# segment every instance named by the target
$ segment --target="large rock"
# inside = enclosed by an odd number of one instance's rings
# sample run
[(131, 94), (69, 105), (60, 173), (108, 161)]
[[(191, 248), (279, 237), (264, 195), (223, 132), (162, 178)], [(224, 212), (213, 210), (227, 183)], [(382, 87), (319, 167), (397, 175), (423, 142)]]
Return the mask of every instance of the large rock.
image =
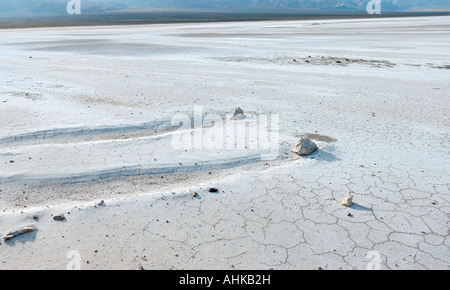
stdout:
[(297, 141), (295, 150), (293, 150), (293, 152), (301, 156), (306, 156), (311, 154), (317, 150), (318, 148), (316, 144), (310, 139), (306, 137), (302, 137)]

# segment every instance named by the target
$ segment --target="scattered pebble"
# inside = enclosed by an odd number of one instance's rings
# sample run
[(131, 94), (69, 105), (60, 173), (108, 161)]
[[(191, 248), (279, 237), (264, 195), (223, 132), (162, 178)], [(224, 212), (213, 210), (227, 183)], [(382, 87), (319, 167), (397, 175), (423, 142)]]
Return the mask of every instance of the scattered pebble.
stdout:
[(210, 188), (207, 190), (211, 193), (216, 193), (220, 191), (216, 188)]
[(233, 120), (240, 120), (245, 118), (244, 111), (240, 108), (238, 107), (235, 111), (232, 117)]
[(65, 218), (64, 214), (61, 214), (53, 216), (53, 220), (57, 221), (61, 221), (65, 220)]
[(345, 206), (350, 207), (353, 205), (353, 195), (351, 194), (345, 198), (341, 203), (341, 204)]

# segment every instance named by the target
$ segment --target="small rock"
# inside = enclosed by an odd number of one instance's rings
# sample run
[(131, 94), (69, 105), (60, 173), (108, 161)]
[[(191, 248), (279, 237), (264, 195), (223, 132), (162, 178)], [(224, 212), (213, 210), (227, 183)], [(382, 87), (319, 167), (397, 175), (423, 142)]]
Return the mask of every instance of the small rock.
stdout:
[(240, 108), (238, 107), (235, 111), (232, 117), (233, 120), (240, 120), (245, 118), (244, 113), (244, 111)]
[(301, 156), (306, 156), (311, 154), (317, 150), (318, 148), (316, 144), (310, 139), (306, 137), (302, 137), (297, 141), (295, 150), (293, 150), (293, 152)]
[(195, 197), (193, 198), (198, 197), (198, 193), (197, 192), (193, 192), (192, 195), (192, 197)]
[(30, 225), (10, 232), (4, 237), (4, 240), (5, 242), (19, 236), (27, 233), (32, 232), (37, 230), (37, 227), (34, 225)]
[(353, 217), (353, 214), (349, 213), (346, 215), (349, 217)]
[(102, 200), (95, 205), (97, 206), (105, 206), (105, 204), (104, 200)]
[(207, 190), (211, 193), (216, 193), (220, 191), (216, 188), (210, 188)]
[(65, 218), (64, 214), (61, 214), (53, 216), (53, 220), (57, 221), (61, 221), (65, 220)]
[(351, 194), (345, 198), (341, 203), (341, 204), (345, 206), (350, 207), (353, 205), (353, 195)]

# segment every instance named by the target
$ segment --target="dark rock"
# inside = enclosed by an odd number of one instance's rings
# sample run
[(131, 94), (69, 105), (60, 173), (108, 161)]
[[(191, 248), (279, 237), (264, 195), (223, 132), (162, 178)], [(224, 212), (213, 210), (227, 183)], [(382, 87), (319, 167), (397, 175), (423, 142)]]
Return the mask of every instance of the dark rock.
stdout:
[(61, 221), (65, 220), (65, 218), (64, 214), (61, 214), (53, 216), (53, 220), (57, 221)]
[(241, 108), (237, 108), (234, 113), (232, 119), (235, 120), (240, 120), (245, 118), (244, 112)]

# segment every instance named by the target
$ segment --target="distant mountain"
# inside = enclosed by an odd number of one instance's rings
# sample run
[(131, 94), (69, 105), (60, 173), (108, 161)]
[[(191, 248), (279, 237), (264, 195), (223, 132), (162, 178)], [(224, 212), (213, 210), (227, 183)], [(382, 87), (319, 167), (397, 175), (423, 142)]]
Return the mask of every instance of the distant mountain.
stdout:
[[(178, 8), (205, 9), (222, 10), (226, 9), (230, 10), (259, 9), (291, 9), (314, 10), (337, 10), (348, 9), (358, 11), (365, 11), (366, 7), (370, 0), (124, 0), (119, 2), (131, 7), (154, 8)], [(450, 0), (382, 0), (382, 6), (387, 11), (401, 11), (413, 9), (443, 7), (450, 8)], [(112, 2), (110, 1), (98, 0), (95, 2)]]
[[(280, 11), (359, 11), (364, 12), (370, 0), (81, 0), (82, 14), (106, 13), (115, 11), (132, 10), (166, 9), (171, 10), (181, 9), (226, 11), (269, 11), (271, 12)], [(8, 18), (38, 16), (61, 15), (67, 14), (66, 7), (69, 0), (0, 0), (0, 18)], [(410, 11), (440, 9), (445, 8), (450, 10), (450, 0), (382, 0), (382, 11), (390, 12), (399, 11)]]
[[(22, 0), (18, 1), (4, 0), (0, 0), (0, 18), (30, 17), (33, 16), (46, 16), (63, 15), (67, 14), (67, 5), (70, 0)], [(82, 13), (90, 14), (101, 13), (130, 9), (130, 7), (122, 3), (124, 1), (110, 0), (112, 1), (98, 0), (80, 0), (82, 9)]]
[[(348, 9), (356, 11), (365, 11), (366, 7), (370, 0), (125, 0), (120, 2), (130, 7), (161, 8), (183, 8), (224, 10), (225, 9), (231, 10), (258, 9), (291, 9), (314, 10), (337, 10)], [(387, 11), (401, 11), (413, 9), (443, 7), (450, 8), (450, 0), (382, 0), (382, 6)]]

